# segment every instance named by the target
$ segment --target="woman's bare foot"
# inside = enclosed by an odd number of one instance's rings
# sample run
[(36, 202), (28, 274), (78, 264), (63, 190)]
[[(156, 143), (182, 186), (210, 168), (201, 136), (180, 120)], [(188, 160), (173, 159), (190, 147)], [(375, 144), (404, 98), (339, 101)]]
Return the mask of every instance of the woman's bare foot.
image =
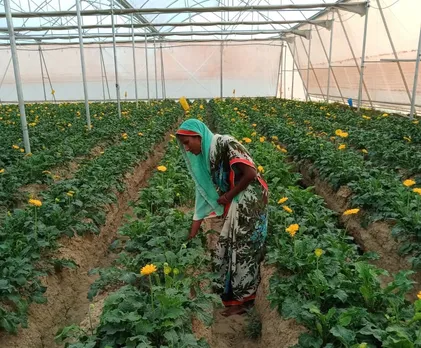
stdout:
[(246, 309), (243, 305), (238, 305), (240, 306), (232, 306), (223, 311), (221, 314), (226, 317), (233, 315), (240, 315), (246, 313), (247, 310)]

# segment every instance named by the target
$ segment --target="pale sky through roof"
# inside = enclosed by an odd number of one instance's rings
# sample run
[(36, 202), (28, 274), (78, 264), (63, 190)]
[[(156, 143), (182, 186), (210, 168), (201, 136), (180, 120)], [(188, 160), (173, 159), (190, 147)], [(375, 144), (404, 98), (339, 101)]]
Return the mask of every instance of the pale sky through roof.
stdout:
[[(239, 12), (195, 13), (145, 14), (144, 18), (153, 23), (198, 22), (233, 21), (300, 20), (311, 17), (319, 11), (303, 11), (289, 10), (287, 11)], [(224, 1), (210, 0), (128, 0), (134, 8), (169, 8), (192, 7), (216, 7), (220, 5), (230, 6), (263, 5), (277, 5), (327, 3), (335, 3), (337, 0), (228, 0)], [(31, 11), (58, 11), (75, 10), (75, 0), (12, 0), (12, 12)], [(13, 20), (15, 26), (53, 26), (76, 25), (76, 17), (50, 18), (33, 18), (25, 19), (17, 18)], [(225, 29), (238, 31), (263, 30), (277, 30), (288, 29), (294, 25), (269, 24), (256, 26), (233, 24)], [(221, 26), (195, 26), (173, 27), (156, 27), (161, 32), (170, 31), (174, 32), (207, 31), (221, 31)], [(34, 36), (53, 35), (77, 35), (77, 30), (73, 29), (68, 31), (59, 30), (45, 31), (33, 31), (21, 32), (21, 34)], [(104, 0), (100, 1), (82, 1), (82, 10), (91, 10), (97, 8), (110, 8), (110, 1)], [(83, 16), (83, 25), (93, 25), (99, 22), (103, 24), (111, 24), (110, 16)], [(115, 23), (130, 23), (130, 16), (116, 16)], [(184, 39), (188, 38), (197, 39), (204, 37), (194, 36), (171, 36), (166, 39)], [(118, 28), (117, 33), (131, 33), (129, 28)], [(257, 34), (255, 38), (271, 37), (277, 34)], [(98, 33), (98, 29), (90, 29), (85, 32), (89, 34)], [(0, 19), (0, 27), (6, 27), (6, 19)], [(110, 34), (112, 29), (100, 29), (101, 33)], [(0, 12), (4, 12), (3, 0), (0, 0)], [(231, 34), (230, 38), (251, 38), (243, 35), (237, 37)], [(135, 32), (144, 33), (144, 28), (137, 28)], [(56, 39), (57, 43), (69, 40)], [(0, 35), (7, 35), (7, 33), (0, 33)], [(77, 43), (77, 39), (70, 40)], [(216, 38), (211, 35), (207, 38)]]

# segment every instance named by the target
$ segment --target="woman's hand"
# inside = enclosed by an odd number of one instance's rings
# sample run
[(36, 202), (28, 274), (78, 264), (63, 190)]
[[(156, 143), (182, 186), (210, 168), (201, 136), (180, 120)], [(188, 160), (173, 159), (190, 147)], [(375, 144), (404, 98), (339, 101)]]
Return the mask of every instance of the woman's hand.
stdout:
[(193, 221), (190, 232), (188, 238), (188, 240), (190, 240), (194, 238), (198, 234), (201, 224), (203, 220), (193, 220)]
[(256, 169), (247, 165), (240, 163), (235, 164), (236, 167), (241, 174), (241, 178), (237, 184), (229, 191), (223, 195), (218, 198), (217, 203), (221, 205), (227, 205), (231, 203), (234, 198), (241, 192), (245, 190), (252, 181), (256, 179), (257, 175)]
[(219, 199), (217, 201), (218, 204), (223, 205), (227, 205), (231, 203), (232, 201), (231, 194), (230, 196), (229, 192), (219, 197)]

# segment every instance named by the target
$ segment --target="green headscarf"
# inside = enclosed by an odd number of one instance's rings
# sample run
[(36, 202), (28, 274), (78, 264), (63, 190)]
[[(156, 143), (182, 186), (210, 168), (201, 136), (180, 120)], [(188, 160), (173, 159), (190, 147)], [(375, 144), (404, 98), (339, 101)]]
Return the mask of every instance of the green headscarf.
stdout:
[(217, 201), (219, 197), (211, 177), (210, 166), (210, 152), (215, 136), (204, 123), (196, 119), (189, 119), (182, 123), (177, 132), (180, 135), (197, 135), (201, 137), (201, 152), (198, 156), (184, 150), (184, 146), (180, 143), (181, 149), (189, 171), (196, 185), (196, 195), (194, 220), (199, 220), (208, 216), (213, 212), (219, 216), (223, 215), (224, 207), (218, 204)]

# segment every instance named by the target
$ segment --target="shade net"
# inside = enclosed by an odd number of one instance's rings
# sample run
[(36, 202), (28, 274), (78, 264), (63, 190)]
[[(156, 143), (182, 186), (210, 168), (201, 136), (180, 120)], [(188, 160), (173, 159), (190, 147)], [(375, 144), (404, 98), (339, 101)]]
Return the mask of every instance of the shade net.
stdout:
[[(235, 89), (236, 96), (280, 96), (284, 98), (305, 99), (307, 91), (309, 100), (329, 99), (346, 103), (351, 99), (358, 104), (365, 17), (342, 8), (323, 12), (312, 18), (319, 20), (333, 20), (333, 32), (322, 25), (305, 23), (294, 28), (301, 30), (311, 30), (311, 40), (298, 35), (286, 34), (288, 40), (281, 58), (281, 41), (258, 41), (254, 40), (238, 43), (232, 41), (218, 42), (166, 42), (161, 45), (149, 43), (146, 51), (143, 41), (135, 44), (136, 70), (136, 83), (139, 99), (156, 98), (178, 98), (182, 95), (191, 98), (231, 97)], [(364, 106), (386, 108), (409, 111), (415, 75), (415, 61), (421, 22), (421, 1), (407, 0), (371, 0), (369, 8), (364, 76), (361, 97)], [(56, 41), (55, 45), (41, 45), (41, 64), (39, 46), (18, 46), (18, 50), (25, 101), (53, 100), (52, 89), (57, 100), (80, 100), (84, 98), (78, 45), (59, 45)], [(103, 43), (101, 47), (97, 44), (85, 44), (85, 54), (89, 100), (116, 100), (114, 56), (112, 45)], [(160, 15), (148, 14), (146, 19), (157, 22), (191, 20), (203, 21), (235, 20), (301, 20), (310, 18), (316, 11), (290, 11), (219, 13), (200, 14), (191, 19), (188, 14)], [(116, 50), (121, 99), (135, 100), (135, 76), (133, 64), (133, 52), (131, 43), (118, 43)], [(3, 45), (0, 49), (0, 99), (4, 102), (15, 102), (17, 98), (9, 47)], [(268, 24), (259, 26), (233, 26), (232, 30), (287, 29), (291, 27), (283, 25), (274, 27)], [(415, 99), (419, 114), (421, 106), (421, 80), (416, 87)], [(307, 0), (284, 0), (283, 4), (302, 4), (311, 2)], [(174, 28), (164, 27), (164, 31), (186, 31), (186, 27)], [(161, 2), (149, 0), (147, 7), (159, 7)], [(83, 19), (88, 23), (96, 18), (87, 17)], [(349, 0), (344, 3), (356, 3), (360, 0)], [(133, 6), (140, 7), (140, 2), (132, 2)], [(389, 59), (408, 60), (399, 63)], [(240, 0), (232, 5), (245, 5)], [(194, 27), (199, 31), (204, 31), (202, 27)], [(172, 6), (182, 6), (180, 1)], [(266, 35), (254, 35), (254, 39)], [(204, 38), (196, 35), (192, 39)], [(189, 39), (188, 35), (178, 39)], [(242, 35), (232, 38), (246, 38)], [(208, 27), (211, 31), (219, 28)], [(117, 23), (123, 19), (118, 17)]]
[[(251, 41), (238, 43), (178, 43), (148, 44), (146, 59), (144, 43), (135, 43), (136, 80), (139, 99), (144, 99), (151, 98), (178, 98), (184, 95), (190, 98), (212, 98), (221, 96), (221, 86), (223, 97), (232, 96), (234, 89), (237, 96), (275, 96), (280, 55), (280, 43)], [(56, 100), (80, 100), (84, 99), (79, 45), (52, 46), (23, 46), (18, 48), (18, 54), (25, 101), (53, 101), (53, 89)], [(85, 45), (85, 61), (89, 100), (116, 100), (116, 79), (113, 47), (109, 44)], [(117, 44), (116, 49), (118, 78), (122, 99), (135, 100), (135, 80), (132, 44)], [(12, 102), (17, 100), (16, 90), (12, 64), (8, 64), (11, 58), (10, 49), (0, 49), (0, 61), (5, 62), (0, 73), (1, 78), (0, 99), (4, 102)]]
[[(421, 2), (409, 0), (379, 0), (383, 12), (386, 25), (383, 21), (377, 0), (372, 0), (369, 11), (364, 76), (362, 92), (363, 105), (370, 107), (380, 107), (408, 111), (410, 107), (415, 74), (415, 62), (420, 32), (421, 16)], [(360, 71), (364, 32), (365, 16), (340, 10), (334, 13), (334, 21), (333, 25), (331, 71), (329, 89), (330, 99), (345, 102), (351, 97), (355, 106), (358, 100), (360, 80)], [(288, 55), (294, 54), (296, 63), (305, 89), (309, 91), (309, 99), (326, 99), (328, 87), (329, 63), (329, 57), (331, 37), (331, 31), (319, 26), (306, 24), (299, 27), (301, 29), (312, 29), (312, 36), (311, 41), (295, 36), (294, 40), (289, 43)], [(421, 79), (415, 96), (419, 114), (421, 111)], [(326, 13), (316, 19), (332, 19), (332, 13)], [(390, 62), (389, 59), (414, 61)], [(387, 35), (386, 26), (389, 31), (391, 39)], [(395, 56), (392, 44), (395, 49)]]

